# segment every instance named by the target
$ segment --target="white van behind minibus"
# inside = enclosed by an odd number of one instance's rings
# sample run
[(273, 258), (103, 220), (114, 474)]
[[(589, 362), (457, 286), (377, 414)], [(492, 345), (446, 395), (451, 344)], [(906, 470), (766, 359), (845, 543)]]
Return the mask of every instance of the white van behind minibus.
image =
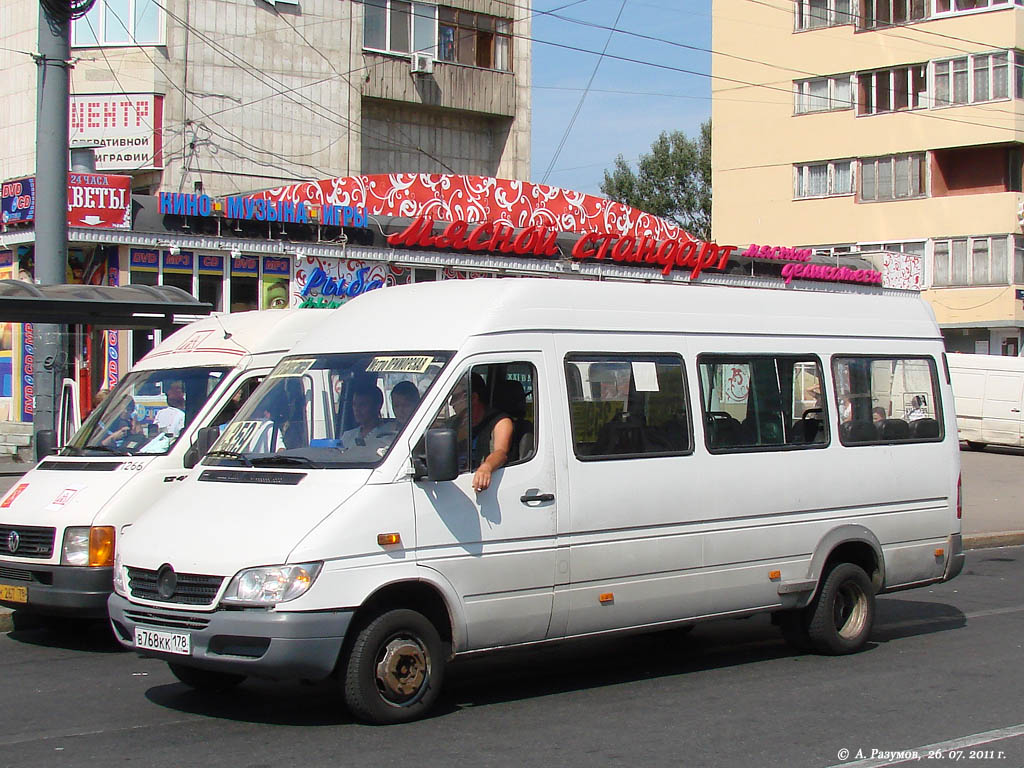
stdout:
[(957, 424), (960, 440), (965, 441), (971, 449), (980, 450), (989, 444), (1017, 447), (1024, 447), (1024, 358), (993, 355), (967, 354), (950, 354), (948, 358), (956, 407)]
[[(165, 659), (178, 679), (198, 689), (225, 690), (251, 676), (278, 679), (336, 679), (352, 713), (365, 721), (389, 724), (422, 716), (437, 698), (448, 660), (463, 653), (613, 632), (662, 629), (720, 617), (770, 612), (792, 643), (832, 655), (858, 651), (871, 636), (875, 595), (952, 579), (962, 569), (958, 442), (941, 336), (929, 308), (915, 295), (517, 279), (456, 281), (389, 288), (353, 300), (295, 348), (254, 394), (173, 500), (158, 503), (129, 530), (118, 556), (109, 613), (117, 638), (143, 655)], [(304, 403), (292, 424), (268, 416), (262, 401), (284, 397)], [(410, 418), (396, 405), (400, 391), (419, 403)], [(481, 461), (494, 470), (486, 484)]]
[(106, 618), (106, 600), (112, 590), (112, 566), (120, 535), (147, 508), (179, 486), (217, 432), (206, 431), (206, 446), (196, 444), (203, 428), (226, 424), (251, 392), (296, 341), (326, 318), (326, 310), (276, 310), (215, 316), (184, 326), (143, 357), (98, 406), (59, 454), (45, 458), (21, 478), (0, 502), (0, 605), (19, 610), (19, 615)]

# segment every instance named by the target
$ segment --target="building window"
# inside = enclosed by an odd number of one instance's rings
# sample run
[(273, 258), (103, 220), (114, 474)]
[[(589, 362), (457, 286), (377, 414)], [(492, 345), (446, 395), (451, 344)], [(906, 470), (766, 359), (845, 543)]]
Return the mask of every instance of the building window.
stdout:
[(408, 54), (412, 52), (426, 53), (437, 56), (437, 6), (429, 3), (411, 2), (407, 0), (364, 0), (364, 48), (397, 53)]
[(155, 45), (163, 42), (164, 17), (159, 0), (98, 0), (86, 15), (72, 22), (72, 46), (109, 46), (143, 44)]
[(1014, 257), (1013, 270), (1014, 268), (1013, 280), (1015, 284), (1024, 284), (1024, 237), (1018, 235), (1013, 237), (1014, 249)]
[(869, 72), (858, 73), (858, 114), (875, 114), (926, 107), (925, 99), (927, 92), (927, 65), (921, 64)]
[(865, 201), (879, 201), (922, 197), (926, 195), (926, 184), (925, 153), (864, 159), (860, 161), (860, 200)]
[(925, 241), (912, 241), (914, 242), (890, 243), (864, 243), (859, 245), (858, 248), (861, 252), (878, 251), (884, 251), (896, 253), (905, 253), (924, 258), (925, 254)]
[(794, 4), (795, 14), (795, 29), (800, 30), (813, 29), (853, 23), (857, 20), (854, 0), (797, 0)]
[[(993, 10), (1010, 7), (1015, 3), (1011, 0), (935, 0), (934, 11), (935, 15), (955, 14), (983, 10)], [(1020, 6), (1021, 2), (1017, 0), (1016, 4)]]
[(794, 110), (796, 114), (849, 109), (853, 107), (852, 98), (852, 76), (848, 74), (811, 79), (794, 82), (795, 100)]
[[(949, 60), (933, 62), (934, 84), (934, 107), (942, 107), (984, 102), (1009, 98), (1009, 53), (1005, 51), (981, 54)], [(1019, 74), (1016, 81), (1020, 83)]]
[(806, 164), (794, 166), (794, 197), (799, 198), (807, 198), (831, 196), (850, 195), (854, 193), (853, 172), (853, 160), (840, 160), (823, 163)]
[[(932, 283), (933, 287), (986, 285), (1006, 285), (1008, 281), (1008, 245), (1006, 236), (972, 238), (954, 238), (935, 241), (933, 249), (933, 275)], [(1019, 271), (1018, 259), (1015, 252), (1015, 273)]]
[(511, 72), (511, 20), (443, 6), (438, 8), (438, 22), (439, 60), (483, 68)]
[(902, 24), (924, 20), (928, 17), (929, 9), (929, 0), (863, 0), (861, 15), (863, 28), (876, 28)]

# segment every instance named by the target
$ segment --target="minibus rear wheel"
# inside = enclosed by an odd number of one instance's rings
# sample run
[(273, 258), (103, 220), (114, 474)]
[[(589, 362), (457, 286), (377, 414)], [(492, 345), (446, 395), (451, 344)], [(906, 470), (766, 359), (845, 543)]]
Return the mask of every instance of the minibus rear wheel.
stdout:
[(817, 652), (832, 655), (850, 654), (861, 650), (868, 641), (873, 625), (875, 613), (875, 591), (870, 579), (862, 568), (852, 563), (839, 563), (828, 573), (815, 599), (807, 609), (807, 635), (813, 649)]
[(445, 664), (442, 641), (436, 628), (425, 616), (413, 610), (396, 609), (380, 613), (363, 624), (355, 636), (343, 668), (344, 699), (351, 713), (358, 719), (374, 724), (388, 724), (411, 721), (423, 716), (438, 698), (443, 680)]
[(196, 668), (168, 662), (169, 669), (180, 682), (196, 690), (207, 693), (223, 692), (234, 688), (246, 679), (245, 675), (220, 672)]

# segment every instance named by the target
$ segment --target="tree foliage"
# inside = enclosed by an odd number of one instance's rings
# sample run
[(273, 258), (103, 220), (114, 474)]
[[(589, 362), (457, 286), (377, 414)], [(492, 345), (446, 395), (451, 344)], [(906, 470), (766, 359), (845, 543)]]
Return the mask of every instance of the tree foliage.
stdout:
[(613, 171), (605, 171), (601, 190), (609, 198), (661, 217), (673, 220), (695, 237), (704, 240), (710, 239), (712, 186), (711, 171), (711, 120), (701, 123), (699, 138), (689, 139), (683, 131), (663, 132), (652, 144), (650, 153), (639, 156), (636, 174), (621, 155), (617, 156)]

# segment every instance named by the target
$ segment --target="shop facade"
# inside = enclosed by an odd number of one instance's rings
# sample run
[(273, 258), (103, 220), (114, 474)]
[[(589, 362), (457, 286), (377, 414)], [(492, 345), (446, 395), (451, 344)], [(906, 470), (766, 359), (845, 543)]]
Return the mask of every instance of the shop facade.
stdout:
[[(478, 176), (395, 174), (333, 178), (220, 199), (198, 194), (90, 198), (93, 209), (70, 220), (68, 282), (99, 285), (172, 285), (223, 312), (340, 306), (366, 292), (408, 283), (449, 279), (537, 276), (565, 279), (641, 280), (685, 284), (704, 282), (853, 291), (919, 288), (920, 267), (909, 254), (906, 259), (812, 261), (811, 253), (781, 246), (698, 242), (671, 222), (599, 197), (543, 185)], [(75, 326), (67, 333), (65, 377), (75, 382), (83, 412), (87, 412), (98, 389), (110, 388), (165, 335), (159, 330), (118, 331)], [(0, 421), (31, 421), (33, 364), (31, 326), (14, 326), (6, 332), (10, 340), (0, 352)], [(34, 239), (30, 218), (10, 215), (0, 236), (0, 276), (32, 279)], [(119, 205), (119, 216), (104, 208)], [(5, 214), (13, 209), (7, 195)]]

